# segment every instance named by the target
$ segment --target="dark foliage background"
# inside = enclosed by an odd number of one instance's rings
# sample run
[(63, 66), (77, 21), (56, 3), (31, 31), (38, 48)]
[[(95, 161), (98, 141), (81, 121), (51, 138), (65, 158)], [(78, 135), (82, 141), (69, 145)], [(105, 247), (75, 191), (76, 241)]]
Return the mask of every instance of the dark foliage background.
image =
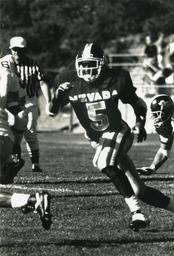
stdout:
[(164, 32), (166, 36), (172, 34), (174, 29), (174, 9), (173, 0), (0, 0), (0, 17), (1, 25), (0, 38), (3, 55), (9, 53), (9, 41), (11, 37), (20, 35), (26, 38), (28, 43), (29, 53), (39, 60), (43, 68), (49, 74), (60, 71), (65, 67), (71, 67), (74, 63), (74, 58), (78, 50), (84, 43), (91, 42), (97, 42), (104, 48), (108, 48), (112, 47), (112, 51), (117, 52), (123, 51), (133, 43), (131, 40), (122, 42), (120, 39), (132, 36), (140, 35), (140, 40), (144, 40), (144, 34), (151, 33), (155, 40), (159, 31)]

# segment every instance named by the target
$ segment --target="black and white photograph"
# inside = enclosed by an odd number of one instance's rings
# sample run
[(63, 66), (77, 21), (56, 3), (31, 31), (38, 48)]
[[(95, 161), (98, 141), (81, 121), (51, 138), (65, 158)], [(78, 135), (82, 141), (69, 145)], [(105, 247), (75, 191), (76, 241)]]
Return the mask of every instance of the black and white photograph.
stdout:
[(174, 150), (173, 146), (174, 136), (174, 5), (172, 0), (19, 0), (0, 0), (0, 256), (174, 256)]

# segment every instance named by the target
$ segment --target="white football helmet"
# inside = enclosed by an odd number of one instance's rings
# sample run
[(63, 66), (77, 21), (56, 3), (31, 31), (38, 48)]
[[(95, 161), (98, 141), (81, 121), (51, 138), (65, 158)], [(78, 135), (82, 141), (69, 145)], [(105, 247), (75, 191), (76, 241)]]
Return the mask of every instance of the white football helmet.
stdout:
[(90, 82), (94, 81), (100, 75), (101, 69), (105, 63), (105, 58), (103, 50), (97, 45), (93, 43), (89, 43), (91, 44), (85, 44), (79, 51), (76, 57), (76, 59), (75, 64), (78, 77), (83, 78), (85, 81)]

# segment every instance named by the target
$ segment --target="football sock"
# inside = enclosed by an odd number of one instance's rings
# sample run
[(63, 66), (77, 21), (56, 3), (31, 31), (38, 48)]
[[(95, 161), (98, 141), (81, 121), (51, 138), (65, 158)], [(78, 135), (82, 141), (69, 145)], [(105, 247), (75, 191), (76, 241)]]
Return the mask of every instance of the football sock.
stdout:
[(31, 159), (32, 164), (37, 163), (39, 164), (39, 149), (35, 150), (33, 150), (29, 152), (29, 155)]
[(30, 196), (31, 195), (27, 194), (14, 193), (11, 198), (11, 204), (12, 208), (20, 207), (26, 205)]
[(170, 211), (174, 212), (174, 198), (170, 198), (169, 204), (168, 205), (166, 209), (169, 211)]
[(129, 208), (131, 212), (132, 213), (137, 211), (140, 210), (140, 206), (138, 204), (138, 200), (136, 196), (134, 195), (129, 198), (125, 198), (125, 201)]

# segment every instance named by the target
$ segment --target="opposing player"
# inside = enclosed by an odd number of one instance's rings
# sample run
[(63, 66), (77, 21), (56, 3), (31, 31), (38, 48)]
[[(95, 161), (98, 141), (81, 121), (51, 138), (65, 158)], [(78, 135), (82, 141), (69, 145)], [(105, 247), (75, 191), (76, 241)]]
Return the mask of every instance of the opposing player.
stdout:
[(150, 105), (151, 117), (152, 120), (156, 131), (159, 136), (160, 144), (160, 146), (158, 150), (155, 155), (153, 160), (149, 167), (147, 167), (137, 168), (138, 173), (142, 175), (150, 175), (156, 172), (167, 160), (170, 154), (173, 142), (173, 132), (172, 121), (172, 117), (174, 110), (174, 104), (172, 100), (168, 95), (164, 94), (160, 94), (155, 96), (154, 96), (152, 100)]
[(121, 69), (111, 69), (105, 65), (105, 59), (103, 50), (97, 45), (92, 43), (84, 45), (79, 51), (76, 58), (76, 72), (67, 74), (58, 75), (55, 80), (56, 84), (55, 95), (51, 102), (49, 110), (54, 116), (66, 104), (70, 102), (81, 124), (84, 128), (86, 132), (86, 136), (95, 150), (95, 154), (93, 160), (93, 165), (107, 175), (112, 181), (120, 193), (124, 196), (125, 200), (129, 207), (132, 214), (132, 221), (130, 226), (134, 230), (145, 227), (148, 223), (141, 211), (135, 194), (143, 201), (151, 205), (169, 210), (174, 212), (174, 200), (166, 196), (156, 189), (146, 186), (139, 176), (133, 163), (127, 154), (133, 143), (133, 134), (127, 123), (121, 118), (121, 114), (118, 108), (118, 103), (120, 99), (123, 103), (128, 103), (133, 107), (136, 117), (136, 123), (134, 128), (137, 132), (137, 141), (141, 142), (146, 139), (146, 132), (144, 128), (147, 108), (145, 102), (135, 94), (136, 89), (133, 85), (128, 71)]
[(12, 151), (13, 147), (14, 137), (13, 133), (9, 125), (8, 120), (8, 112), (1, 108), (0, 109), (0, 182), (1, 184), (12, 183), (13, 181), (13, 166)]
[[(22, 207), (23, 213), (35, 212), (39, 214), (42, 224), (45, 229), (50, 229), (51, 223), (52, 223), (51, 219), (50, 208), (50, 194), (44, 191), (43, 192), (34, 194), (33, 195), (21, 193), (16, 193), (0, 192), (0, 207), (5, 207), (9, 208)], [(12, 156), (11, 154), (13, 146), (14, 136), (10, 126), (8, 122), (8, 112), (0, 107), (0, 183), (5, 184), (12, 183), (14, 177), (19, 169), (18, 166), (14, 166)]]
[[(25, 100), (26, 90), (21, 88), (20, 86), (18, 77), (14, 74), (14, 64), (10, 62), (9, 55), (5, 59), (3, 58), (0, 59), (0, 99), (1, 119), (0, 123), (1, 139), (1, 146), (2, 144), (1, 153), (4, 154), (7, 149), (7, 145), (3, 142), (9, 139), (4, 137), (8, 134), (10, 135), (6, 137), (12, 138), (11, 133), (9, 130), (7, 122), (8, 117), (4, 115), (7, 113), (2, 111), (6, 109), (11, 120), (10, 122), (12, 126), (14, 138), (13, 143), (13, 147), (20, 147), (21, 142), (23, 134), (26, 128), (28, 120), (27, 116), (24, 112), (25, 106), (24, 108)], [(25, 162), (20, 155), (17, 159), (13, 156), (13, 161), (11, 164), (7, 163), (6, 168), (11, 169), (13, 164), (13, 173), (17, 173), (23, 166)], [(1, 177), (0, 180), (3, 183), (4, 178)], [(12, 183), (12, 179), (8, 179), (8, 182)], [(2, 176), (1, 172), (0, 176)], [(8, 172), (8, 170), (5, 171)], [(6, 181), (7, 183), (7, 178)]]
[(50, 209), (50, 196), (48, 192), (44, 191), (42, 192), (38, 192), (34, 194), (16, 193), (0, 192), (0, 208), (21, 208), (21, 209), (24, 214), (28, 213), (33, 212), (38, 214), (42, 223), (43, 228), (47, 230), (50, 229), (52, 223)]
[[(27, 128), (24, 134), (25, 139), (27, 148), (32, 164), (32, 172), (42, 172), (39, 163), (39, 145), (37, 135), (37, 130), (38, 108), (38, 91), (40, 85), (41, 91), (42, 91), (46, 101), (46, 106), (51, 101), (51, 96), (49, 88), (46, 82), (45, 83), (45, 78), (42, 70), (37, 61), (31, 58), (27, 54), (27, 45), (26, 40), (22, 37), (13, 37), (10, 41), (11, 59), (15, 63), (16, 73), (20, 80), (21, 88), (25, 89), (27, 93), (25, 107), (29, 109), (28, 114), (30, 121), (27, 126)], [(16, 148), (16, 152), (17, 150), (20, 154), (20, 148)]]

